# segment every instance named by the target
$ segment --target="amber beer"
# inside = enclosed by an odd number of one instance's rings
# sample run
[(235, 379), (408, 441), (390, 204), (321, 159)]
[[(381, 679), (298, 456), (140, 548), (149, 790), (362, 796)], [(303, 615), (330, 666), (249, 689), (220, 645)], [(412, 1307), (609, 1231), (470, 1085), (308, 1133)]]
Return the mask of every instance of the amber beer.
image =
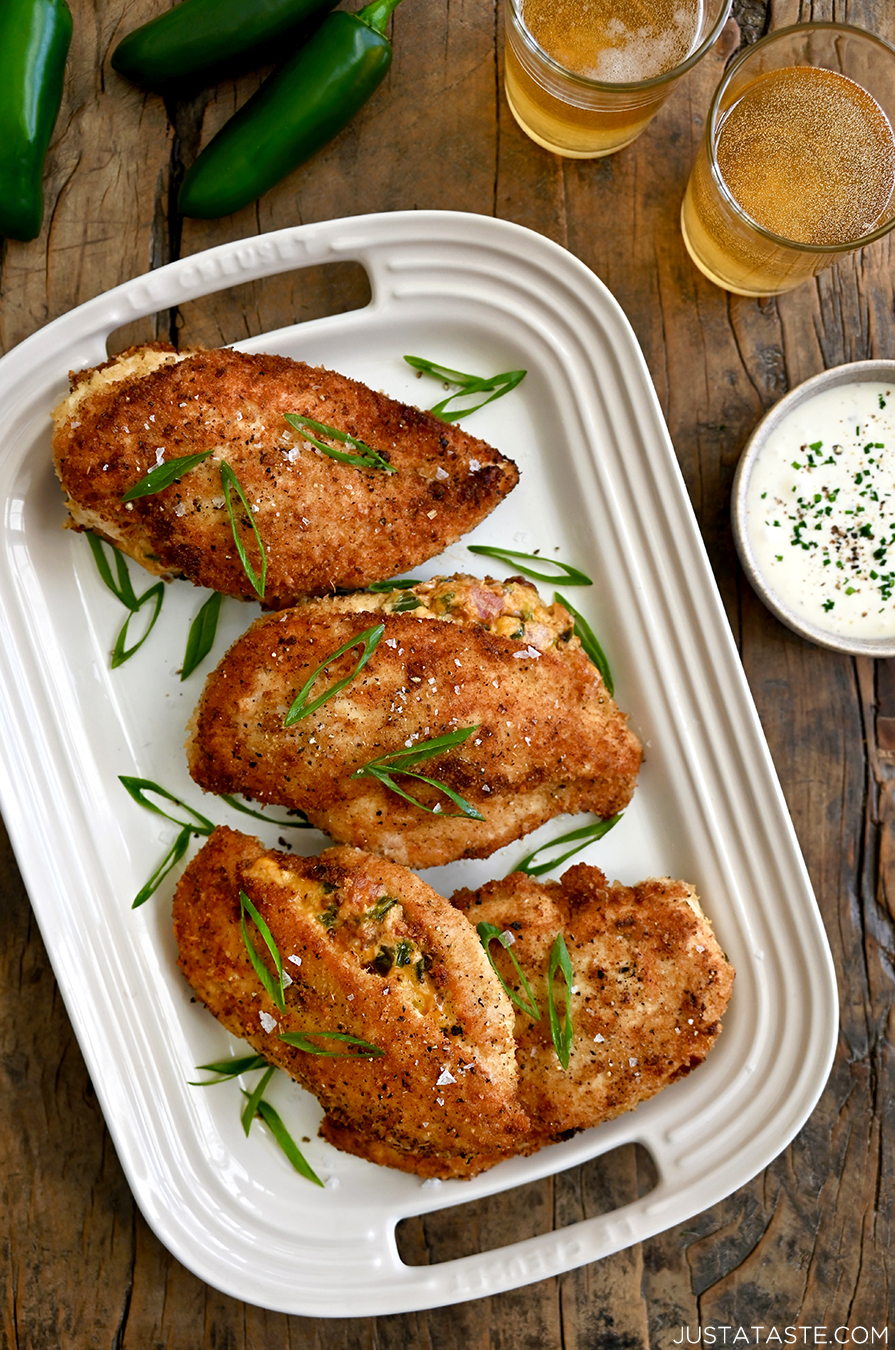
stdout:
[(636, 138), (662, 105), (679, 77), (701, 57), (715, 39), (729, 13), (729, 0), (507, 0), (505, 79), (508, 103), (517, 121), (530, 137), (549, 150), (571, 157), (598, 157), (619, 150)]
[[(786, 291), (830, 264), (840, 254), (860, 247), (891, 227), (895, 205), (895, 141), (889, 111), (877, 98), (892, 99), (895, 86), (895, 51), (871, 36), (839, 25), (807, 25), (768, 37), (731, 68), (714, 99), (706, 136), (690, 178), (681, 213), (683, 237), (693, 260), (712, 281), (728, 290), (745, 295), (768, 295)], [(882, 65), (886, 79), (877, 82)]]

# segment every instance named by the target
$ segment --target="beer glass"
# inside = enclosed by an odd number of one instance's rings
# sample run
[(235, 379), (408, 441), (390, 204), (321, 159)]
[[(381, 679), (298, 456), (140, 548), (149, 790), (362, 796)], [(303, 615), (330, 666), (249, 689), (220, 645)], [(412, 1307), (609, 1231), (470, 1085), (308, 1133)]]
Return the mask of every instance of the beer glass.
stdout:
[[(623, 6), (612, 0), (595, 0), (583, 11), (579, 0), (536, 0), (539, 26), (530, 31), (532, 0), (506, 0), (505, 85), (509, 106), (517, 122), (532, 139), (549, 150), (567, 157), (594, 158), (614, 153), (634, 141), (663, 104), (676, 83), (706, 53), (718, 36), (730, 12), (731, 0), (639, 0)], [(575, 11), (588, 14), (586, 29), (566, 22), (565, 16), (575, 17)], [(600, 77), (594, 75), (594, 52)]]
[(785, 292), (834, 263), (839, 256), (861, 248), (884, 235), (895, 223), (895, 48), (874, 35), (844, 24), (821, 23), (793, 26), (760, 40), (734, 60), (717, 88), (682, 206), (681, 227), (691, 260), (717, 285), (744, 296), (766, 296)]

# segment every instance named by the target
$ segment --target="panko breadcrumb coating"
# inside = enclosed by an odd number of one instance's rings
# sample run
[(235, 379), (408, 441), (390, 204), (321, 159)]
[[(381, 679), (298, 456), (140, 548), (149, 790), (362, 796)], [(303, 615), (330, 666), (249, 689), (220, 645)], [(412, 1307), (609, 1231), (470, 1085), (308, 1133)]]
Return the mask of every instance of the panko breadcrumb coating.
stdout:
[[(305, 596), (362, 587), (404, 572), (435, 555), (485, 519), (519, 479), (515, 465), (496, 450), (461, 429), (334, 372), (274, 355), (247, 354), (227, 349), (179, 352), (162, 343), (132, 349), (98, 368), (71, 374), (72, 394), (54, 410), (53, 454), (73, 528), (95, 531), (158, 576), (183, 576), (197, 585), (250, 600), (257, 598), (235, 546), (221, 479), (221, 463), (229, 463), (244, 491), (268, 558), (263, 607), (278, 610)], [(315, 448), (285, 421), (285, 413), (299, 414), (357, 437), (386, 459), (396, 472), (341, 463)], [(121, 497), (159, 464), (211, 450), (206, 460), (160, 492), (123, 503)], [(261, 559), (247, 513), (233, 494), (240, 538), (252, 567), (260, 575)]]
[[(579, 863), (566, 871), (560, 881), (542, 883), (520, 872), (453, 895), (452, 901), (474, 925), (484, 921), (514, 937), (511, 949), (530, 984), (542, 1016), (538, 1023), (517, 1008), (515, 1030), (519, 1101), (532, 1123), (518, 1150), (526, 1154), (629, 1111), (701, 1064), (717, 1038), (733, 986), (734, 970), (725, 957), (691, 885), (664, 877), (631, 886), (608, 882), (598, 867)], [(564, 934), (574, 974), (571, 1008), (573, 1037), (568, 1071), (563, 1069), (553, 1047), (547, 1011), (546, 977), (551, 949), (558, 933)], [(509, 988), (519, 989), (518, 977), (499, 941), (489, 948)], [(565, 985), (561, 976), (554, 987), (558, 1010), (565, 1008)]]
[[(592, 811), (605, 818), (623, 809), (632, 796), (641, 760), (641, 746), (573, 632), (572, 620), (562, 605), (545, 606), (533, 585), (517, 578), (505, 583), (463, 575), (433, 580), (401, 591), (312, 600), (257, 622), (236, 641), (209, 677), (192, 721), (187, 753), (191, 776), (204, 789), (298, 809), (334, 839), (373, 851), (409, 866), (425, 868), (465, 857), (485, 857), (559, 814)], [(381, 620), (385, 633), (364, 667), (346, 687), (305, 718), (285, 727), (286, 713), (316, 666)], [(428, 809), (414, 805), (371, 776), (352, 776), (370, 761), (470, 727), (477, 728), (465, 741), (415, 765), (419, 772), (449, 786), (483, 817), (472, 820), (435, 787), (398, 775), (394, 781)], [(356, 669), (361, 651), (356, 646), (328, 664), (312, 688), (314, 698)]]
[[(511, 1152), (529, 1124), (515, 1097), (516, 1077), (511, 1006), (486, 958), (474, 930), (457, 910), (408, 870), (352, 848), (335, 848), (308, 859), (266, 850), (257, 839), (219, 827), (188, 866), (176, 889), (173, 916), (181, 969), (200, 999), (225, 1027), (317, 1096), (326, 1114), (320, 1132), (336, 1144), (345, 1131), (363, 1142), (351, 1151), (424, 1176), (470, 1175)], [(248, 957), (240, 928), (240, 890), (244, 891), (267, 924), (290, 979), (285, 991), (285, 1014), (264, 989)], [(356, 1036), (384, 1052), (376, 1058), (327, 1058), (299, 1050), (280, 1039), (284, 1032), (329, 1030)], [(255, 945), (275, 979), (274, 963), (249, 920)], [(488, 1163), (469, 1161), (481, 1154), (486, 1139)], [(344, 1043), (322, 1042), (326, 1049), (345, 1049)]]

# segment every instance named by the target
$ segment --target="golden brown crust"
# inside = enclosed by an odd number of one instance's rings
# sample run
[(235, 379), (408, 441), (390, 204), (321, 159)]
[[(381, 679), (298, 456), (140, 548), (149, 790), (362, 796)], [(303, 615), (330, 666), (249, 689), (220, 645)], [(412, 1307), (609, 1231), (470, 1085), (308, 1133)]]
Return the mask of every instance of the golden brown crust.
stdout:
[[(594, 667), (571, 634), (571, 621), (560, 605), (545, 610), (532, 587), (511, 583), (513, 606), (521, 593), (531, 596), (537, 639), (504, 637), (479, 616), (484, 590), (495, 602), (508, 587), (455, 576), (450, 614), (383, 613), (375, 596), (372, 613), (356, 609), (357, 597), (316, 600), (256, 622), (233, 646), (207, 680), (188, 745), (189, 772), (202, 788), (300, 809), (330, 836), (421, 869), (464, 857), (483, 857), (559, 814), (589, 810), (606, 817), (626, 807), (633, 791), (641, 759), (640, 745)], [(402, 777), (397, 783), (438, 813), (421, 810), (369, 776), (352, 777), (367, 762), (466, 727), (479, 728), (462, 744), (414, 766), (424, 775), (446, 783), (485, 818), (470, 820), (433, 787)], [(343, 692), (323, 704), (318, 711), (285, 729), (284, 716), (304, 683), (326, 657), (378, 620), (386, 631), (365, 667)], [(331, 663), (312, 691), (316, 694), (352, 672), (361, 654), (357, 647)], [(498, 629), (507, 612), (495, 610), (488, 621)]]
[[(664, 878), (648, 880), (632, 887), (607, 882), (599, 868), (580, 863), (566, 871), (560, 882), (541, 883), (521, 873), (452, 896), (452, 902), (475, 924), (485, 921), (516, 936), (511, 948), (530, 983), (543, 1017), (537, 1023), (516, 1009), (516, 1036), (520, 1102), (533, 1123), (519, 1150), (526, 1153), (628, 1111), (701, 1063), (721, 1031), (720, 1021), (730, 997), (734, 975), (689, 884)], [(547, 1014), (546, 974), (552, 945), (558, 932), (564, 934), (574, 973), (572, 1012), (574, 1034), (568, 1071), (563, 1070), (553, 1048)], [(494, 941), (490, 949), (510, 987), (518, 987), (518, 979), (501, 945)], [(559, 977), (556, 986), (559, 1011), (565, 1008), (564, 981)]]
[[(181, 968), (200, 999), (226, 1027), (316, 1095), (334, 1124), (347, 1125), (369, 1148), (387, 1151), (394, 1166), (429, 1176), (462, 1175), (487, 1138), (489, 1152), (508, 1157), (528, 1123), (516, 1100), (512, 1010), (469, 924), (451, 905), (407, 870), (351, 848), (332, 848), (317, 858), (298, 858), (265, 849), (257, 840), (227, 829), (218, 829), (188, 866), (175, 892), (174, 923)], [(285, 990), (285, 1014), (266, 993), (247, 955), (240, 928), (240, 888), (267, 923), (292, 981)], [(385, 1052), (374, 1059), (325, 1058), (307, 1053), (280, 1040), (281, 1033), (312, 1030), (338, 1031), (364, 1039)], [(260, 936), (248, 921), (254, 945), (275, 973)]]
[[(221, 462), (228, 462), (242, 485), (267, 552), (266, 608), (281, 609), (304, 595), (361, 587), (415, 567), (481, 522), (518, 481), (516, 466), (499, 452), (455, 426), (389, 398), (339, 374), (275, 355), (250, 355), (227, 349), (180, 354), (161, 344), (147, 344), (89, 372), (72, 376), (73, 394), (55, 410), (54, 459), (74, 527), (96, 530), (157, 575), (182, 575), (199, 585), (248, 599), (256, 598), (234, 545), (220, 477)], [(301, 414), (355, 435), (390, 459), (396, 473), (344, 465), (312, 448), (283, 420), (286, 412)], [(178, 482), (157, 493), (123, 504), (120, 497), (160, 462), (211, 450), (210, 457)], [(245, 511), (236, 503), (242, 541), (256, 572), (261, 570), (257, 546)]]

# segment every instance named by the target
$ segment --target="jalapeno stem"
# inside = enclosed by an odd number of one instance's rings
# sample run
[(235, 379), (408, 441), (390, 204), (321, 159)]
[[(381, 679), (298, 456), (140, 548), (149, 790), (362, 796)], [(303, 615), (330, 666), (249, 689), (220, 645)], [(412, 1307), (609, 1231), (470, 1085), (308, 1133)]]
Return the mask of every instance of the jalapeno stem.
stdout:
[(402, 0), (372, 0), (372, 2), (359, 11), (355, 12), (355, 17), (364, 23), (374, 31), (384, 34), (387, 23), (393, 11)]

